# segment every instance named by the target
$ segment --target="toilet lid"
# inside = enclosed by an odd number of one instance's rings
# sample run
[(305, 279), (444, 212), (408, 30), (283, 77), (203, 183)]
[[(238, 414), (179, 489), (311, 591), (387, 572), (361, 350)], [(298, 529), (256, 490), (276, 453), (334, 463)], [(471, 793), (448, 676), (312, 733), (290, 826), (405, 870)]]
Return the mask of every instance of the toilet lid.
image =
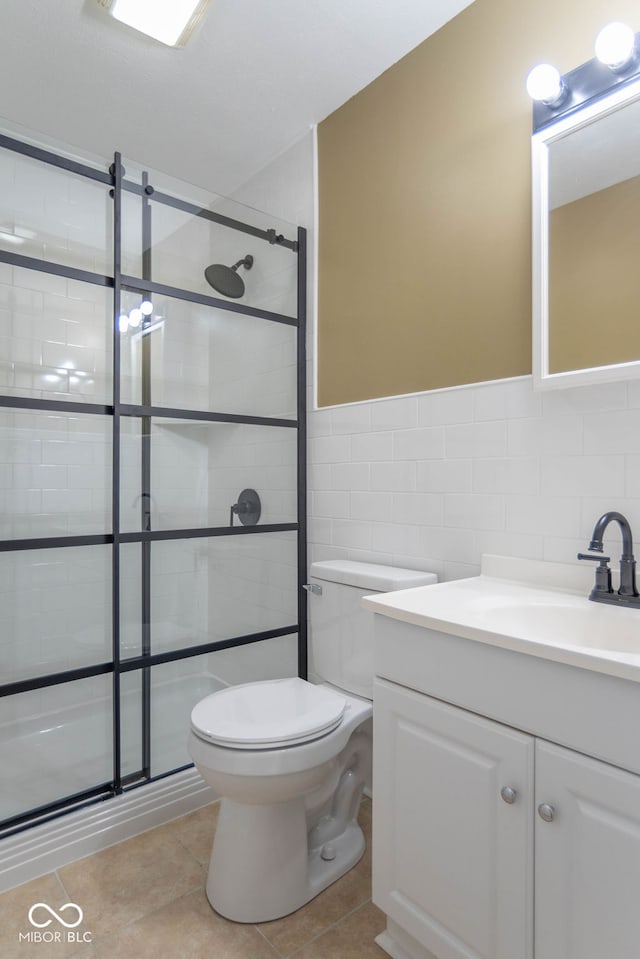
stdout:
[(298, 678), (291, 678), (232, 686), (212, 694), (196, 704), (191, 715), (192, 730), (199, 736), (213, 743), (233, 748), (258, 749), (276, 748), (309, 741), (329, 732), (340, 724), (346, 705), (345, 698), (327, 687), (314, 685)]

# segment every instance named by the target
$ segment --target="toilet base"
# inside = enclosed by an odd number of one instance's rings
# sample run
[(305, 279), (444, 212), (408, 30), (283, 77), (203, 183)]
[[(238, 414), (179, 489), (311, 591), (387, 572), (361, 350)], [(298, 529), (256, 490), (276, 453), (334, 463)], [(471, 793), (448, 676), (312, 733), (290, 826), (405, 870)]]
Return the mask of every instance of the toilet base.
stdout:
[(253, 924), (280, 918), (300, 908), (354, 866), (364, 854), (365, 842), (362, 831), (354, 820), (347, 822), (343, 831), (329, 841), (309, 850), (304, 797), (274, 804), (244, 805), (223, 798), (214, 841), (206, 886), (208, 900), (217, 913), (233, 921)]
[(365, 850), (365, 840), (362, 831), (356, 822), (351, 822), (346, 827), (343, 833), (330, 843), (335, 853), (335, 858), (328, 860), (324, 859), (322, 855), (323, 848), (318, 848), (312, 851), (309, 857), (309, 868), (308, 881), (310, 893), (305, 902), (307, 902), (351, 869), (361, 858)]

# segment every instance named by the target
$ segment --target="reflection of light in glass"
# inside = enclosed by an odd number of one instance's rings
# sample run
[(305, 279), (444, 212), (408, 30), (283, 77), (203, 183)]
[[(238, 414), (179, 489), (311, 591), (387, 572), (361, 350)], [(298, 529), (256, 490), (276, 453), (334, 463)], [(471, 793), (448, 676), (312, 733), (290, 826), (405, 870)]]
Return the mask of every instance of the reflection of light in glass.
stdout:
[(128, 319), (129, 319), (129, 324), (133, 327), (139, 327), (142, 321), (143, 315), (142, 310), (135, 308), (130, 311)]
[(148, 335), (150, 333), (163, 328), (164, 326), (164, 319), (160, 317), (154, 318), (154, 322), (153, 322), (148, 326), (137, 332), (137, 333), (133, 335), (137, 338)]
[(80, 382), (80, 378), (77, 376), (73, 375), (69, 377), (69, 383), (72, 385), (76, 385)]
[(128, 330), (129, 324), (129, 317), (125, 314), (121, 314), (118, 320), (118, 324), (119, 332), (124, 333)]
[(144, 316), (149, 316), (153, 311), (153, 305), (151, 301), (144, 299), (140, 305), (140, 310)]
[(55, 374), (45, 374), (44, 379), (46, 382), (53, 383), (58, 383), (60, 380), (60, 376)]
[(60, 368), (58, 368), (58, 373), (65, 374), (71, 370), (75, 370), (75, 364), (72, 360), (64, 361)]
[(6, 228), (0, 228), (0, 242), (4, 241), (10, 244), (17, 245), (23, 244), (26, 240), (35, 238), (36, 235), (33, 231), (23, 227), (17, 226)]
[(17, 235), (12, 232), (0, 231), (0, 242), (7, 243), (13, 245), (20, 245), (26, 242), (24, 237)]

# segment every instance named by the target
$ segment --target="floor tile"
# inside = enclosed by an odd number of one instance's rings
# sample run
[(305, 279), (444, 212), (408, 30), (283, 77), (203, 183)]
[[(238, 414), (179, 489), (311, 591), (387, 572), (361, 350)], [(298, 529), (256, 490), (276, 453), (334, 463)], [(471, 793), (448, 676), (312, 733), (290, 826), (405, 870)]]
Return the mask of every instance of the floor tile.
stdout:
[(214, 802), (167, 824), (167, 830), (179, 840), (200, 863), (208, 866), (220, 806), (220, 802)]
[(143, 916), (204, 885), (206, 870), (174, 835), (169, 823), (59, 869), (58, 875), (71, 899), (79, 904), (84, 911), (87, 926), (98, 936), (111, 933), (122, 926), (135, 921)]
[[(0, 956), (4, 959), (74, 959), (94, 959), (95, 954), (93, 945), (86, 943), (68, 942), (67, 930), (62, 926), (41, 907), (32, 914), (35, 922), (44, 922), (51, 917), (50, 925), (39, 930), (29, 923), (28, 912), (36, 903), (44, 903), (57, 913), (70, 899), (55, 874), (52, 873), (0, 894)], [(19, 940), (19, 935), (38, 933), (59, 934), (60, 942), (55, 942)], [(90, 928), (87, 922), (83, 922), (73, 933), (88, 933)], [(71, 911), (65, 911), (61, 916), (71, 919)]]
[(294, 953), (293, 959), (356, 959), (382, 959), (388, 954), (374, 943), (374, 938), (385, 929), (386, 923), (384, 914), (370, 901), (341, 920), (327, 931)]
[(111, 959), (116, 956), (120, 959), (259, 959), (279, 959), (278, 955), (253, 926), (229, 922), (218, 915), (210, 907), (203, 890), (198, 890), (173, 902), (167, 906), (146, 916), (96, 943), (98, 959)]

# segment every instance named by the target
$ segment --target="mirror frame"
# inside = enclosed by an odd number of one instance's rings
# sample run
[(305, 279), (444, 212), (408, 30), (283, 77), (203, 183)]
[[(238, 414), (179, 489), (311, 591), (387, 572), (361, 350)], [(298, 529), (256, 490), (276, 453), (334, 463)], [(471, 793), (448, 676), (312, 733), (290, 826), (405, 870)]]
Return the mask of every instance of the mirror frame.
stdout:
[(532, 348), (533, 387), (537, 390), (557, 389), (640, 377), (640, 360), (570, 371), (551, 373), (549, 367), (549, 151), (553, 143), (640, 98), (640, 80), (635, 80), (597, 100), (589, 103), (552, 122), (533, 134), (531, 143), (532, 177)]

